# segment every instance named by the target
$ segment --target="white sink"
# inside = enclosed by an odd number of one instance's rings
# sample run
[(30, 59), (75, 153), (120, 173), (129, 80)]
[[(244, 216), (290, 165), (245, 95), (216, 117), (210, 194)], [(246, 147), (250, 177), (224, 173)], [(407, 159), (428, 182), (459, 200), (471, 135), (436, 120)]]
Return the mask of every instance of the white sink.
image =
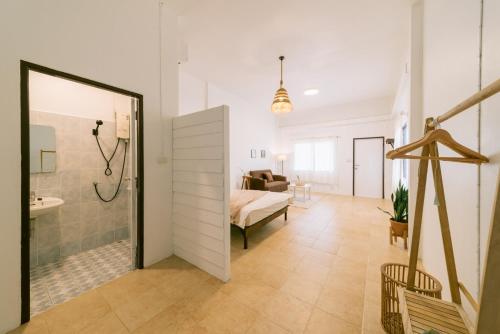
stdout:
[(59, 207), (65, 203), (62, 199), (53, 197), (38, 197), (36, 200), (30, 203), (30, 218), (36, 218), (39, 216), (51, 213)]

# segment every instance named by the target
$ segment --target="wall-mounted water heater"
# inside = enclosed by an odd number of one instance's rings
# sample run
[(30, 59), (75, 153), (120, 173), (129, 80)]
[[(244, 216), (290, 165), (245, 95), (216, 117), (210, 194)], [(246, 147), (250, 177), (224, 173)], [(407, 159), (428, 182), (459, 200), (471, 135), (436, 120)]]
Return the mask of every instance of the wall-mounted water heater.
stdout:
[(115, 112), (116, 122), (116, 134), (117, 138), (126, 139), (127, 141), (130, 137), (130, 113), (128, 112)]

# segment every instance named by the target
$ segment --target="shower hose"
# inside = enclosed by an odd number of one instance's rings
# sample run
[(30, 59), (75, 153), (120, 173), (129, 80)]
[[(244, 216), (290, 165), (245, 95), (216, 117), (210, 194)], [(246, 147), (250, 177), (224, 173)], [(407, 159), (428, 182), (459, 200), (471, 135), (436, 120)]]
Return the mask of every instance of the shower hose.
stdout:
[[(125, 145), (124, 150), (124, 154), (121, 172), (119, 181), (118, 186), (113, 196), (109, 199), (105, 199), (99, 192), (98, 187), (98, 183), (96, 182), (93, 183), (95, 191), (100, 200), (104, 202), (110, 202), (114, 200), (117, 196), (119, 192), (122, 183), (125, 164), (126, 163), (127, 149), (128, 144), (127, 140), (123, 140)], [(110, 164), (116, 153), (120, 142), (122, 139), (118, 137), (117, 142), (113, 152), (109, 159), (106, 156), (103, 151), (97, 134), (95, 136), (100, 152), (106, 163), (106, 168), (104, 172), (105, 176), (111, 176), (113, 172), (111, 168), (110, 169)]]

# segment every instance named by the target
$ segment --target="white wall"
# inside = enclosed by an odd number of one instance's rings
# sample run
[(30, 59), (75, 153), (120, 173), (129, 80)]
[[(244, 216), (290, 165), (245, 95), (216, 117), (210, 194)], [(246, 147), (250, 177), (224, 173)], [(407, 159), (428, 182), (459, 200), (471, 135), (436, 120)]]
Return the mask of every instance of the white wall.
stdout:
[[(280, 153), (276, 149), (276, 116), (272, 114), (270, 110), (264, 110), (254, 107), (251, 101), (247, 101), (243, 98), (235, 95), (211, 83), (206, 82), (190, 74), (181, 71), (179, 80), (180, 90), (179, 106), (180, 114), (186, 114), (221, 105), (229, 105), (230, 131), (230, 147), (231, 189), (240, 188), (242, 172), (257, 169), (273, 169), (276, 155)], [(250, 159), (250, 149), (257, 149), (257, 159)], [(260, 158), (260, 149), (266, 150), (266, 158)]]
[(69, 116), (115, 122), (115, 111), (123, 110), (130, 113), (131, 105), (131, 97), (101, 89), (41, 73), (34, 71), (30, 71), (29, 87), (30, 95), (30, 111), (47, 112)]
[[(483, 154), (492, 157), (492, 163), (481, 168), (480, 191), (478, 187), (479, 175), (477, 166), (464, 164), (442, 163), (442, 169), (448, 210), (459, 278), (472, 293), (474, 297), (478, 297), (480, 269), (479, 264), (480, 258), (484, 252), (486, 235), (491, 217), (492, 194), (498, 171), (500, 144), (499, 119), (500, 97), (496, 96), (483, 103), (480, 126), (478, 118), (478, 106), (473, 107), (456, 117), (442, 124), (443, 128), (449, 131), (458, 142), (477, 150), (481, 141)], [(479, 64), (480, 9), (481, 1), (464, 1), (444, 0), (440, 1), (425, 1), (423, 8), (423, 100), (423, 118), (440, 115), (478, 90)], [(423, 220), (423, 227), (421, 245), (421, 257), (426, 270), (438, 278), (444, 286), (444, 298), (450, 298), (437, 211), (433, 204), (434, 192), (432, 181), (432, 173), (429, 172)], [(484, 55), (482, 72), (484, 85), (500, 77), (500, 69), (498, 65), (500, 32), (498, 20), (500, 13), (500, 6), (495, 0), (485, 0), (484, 33), (483, 47)], [(468, 313), (474, 315), (466, 301), (464, 301)], [(410, 198), (415, 198), (415, 186), (410, 192)], [(441, 149), (440, 154), (450, 154), (449, 150)], [(423, 119), (419, 127), (423, 128)]]
[[(338, 179), (338, 184), (332, 188), (319, 185), (315, 185), (313, 190), (345, 195), (352, 195), (352, 169), (353, 147), (353, 138), (361, 137), (384, 136), (385, 138), (392, 137), (393, 133), (393, 122), (389, 113), (386, 116), (340, 121), (325, 123), (320, 123), (313, 125), (301, 125), (284, 127), (280, 127), (280, 146), (282, 151), (290, 155), (293, 151), (293, 142), (297, 139), (315, 137), (338, 137), (336, 157), (336, 164)], [(392, 191), (392, 162), (385, 159), (385, 196), (388, 197)], [(285, 174), (291, 179), (295, 179), (290, 161), (285, 161)], [(391, 148), (387, 144), (385, 147), (386, 151)], [(386, 106), (390, 112), (390, 103)]]
[[(0, 277), (0, 333), (19, 325), (20, 319), (20, 239), (21, 223), (20, 186), (21, 182), (20, 127), (20, 78), (19, 61), (22, 59), (140, 93), (144, 95), (145, 127), (145, 263), (150, 264), (167, 256), (172, 253), (171, 228), (169, 219), (171, 188), (170, 165), (157, 163), (158, 156), (162, 155), (162, 146), (169, 148), (169, 142), (162, 142), (162, 123), (169, 124), (169, 118), (177, 113), (177, 89), (176, 18), (169, 11), (165, 11), (165, 40), (164, 75), (165, 101), (163, 112), (163, 123), (160, 117), (160, 92), (158, 2), (153, 0), (143, 1), (120, 0), (100, 1), (67, 1), (45, 0), (39, 1), (10, 0), (2, 2), (0, 38), (2, 49), (0, 68), (0, 88), (3, 97), (0, 102), (3, 118), (0, 145), (2, 156), (1, 172), (4, 176), (0, 190), (0, 211), (2, 215), (0, 226), (0, 266), (2, 270)], [(172, 137), (167, 126), (163, 132), (164, 139)], [(171, 153), (165, 149), (166, 155)]]

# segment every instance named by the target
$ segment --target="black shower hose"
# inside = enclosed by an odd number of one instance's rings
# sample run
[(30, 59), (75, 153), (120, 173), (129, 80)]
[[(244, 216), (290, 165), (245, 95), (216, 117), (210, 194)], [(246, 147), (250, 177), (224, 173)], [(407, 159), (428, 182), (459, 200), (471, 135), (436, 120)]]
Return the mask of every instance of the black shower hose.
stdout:
[[(98, 190), (98, 183), (96, 182), (93, 183), (95, 191), (100, 200), (107, 203), (113, 201), (117, 196), (120, 190), (121, 185), (123, 178), (124, 169), (126, 161), (127, 152), (127, 148), (128, 144), (126, 140), (124, 141), (125, 147), (123, 161), (122, 166), (121, 173), (118, 186), (114, 194), (110, 199), (106, 199), (102, 197)], [(95, 137), (100, 151), (103, 157), (106, 162), (106, 168), (104, 174), (107, 176), (113, 175), (110, 166), (111, 161), (115, 155), (120, 142), (122, 138), (117, 138), (117, 143), (111, 157), (107, 159), (102, 149), (97, 134)]]

